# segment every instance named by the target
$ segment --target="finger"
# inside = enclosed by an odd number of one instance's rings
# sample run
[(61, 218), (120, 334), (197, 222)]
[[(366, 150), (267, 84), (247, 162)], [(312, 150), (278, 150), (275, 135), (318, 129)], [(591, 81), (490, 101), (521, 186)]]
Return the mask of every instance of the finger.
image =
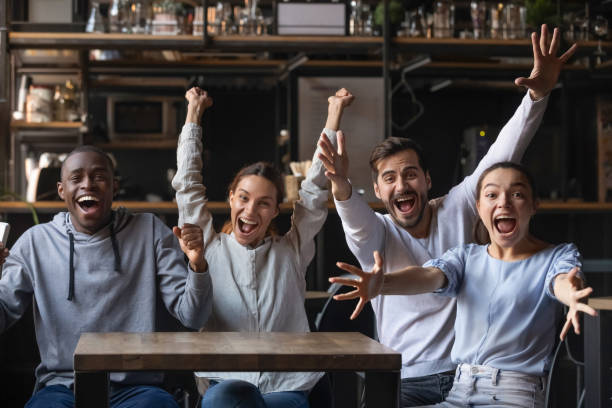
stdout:
[(350, 318), (352, 320), (354, 320), (360, 314), (363, 309), (365, 305), (365, 302), (363, 298), (360, 298), (358, 303)]
[(539, 43), (539, 37), (537, 33), (536, 32), (532, 32), (531, 36), (533, 52), (534, 56), (534, 61), (542, 57), (542, 53), (540, 49)]
[(531, 89), (536, 85), (536, 80), (529, 78), (524, 77), (520, 77), (515, 80), (515, 85), (525, 87)]
[(587, 287), (574, 293), (574, 297), (577, 299), (581, 299), (589, 296), (593, 291), (594, 290), (590, 287)]
[(337, 151), (338, 155), (343, 156), (345, 151), (345, 147), (344, 149), (345, 144), (345, 140), (343, 131), (339, 130), (337, 133), (337, 139), (338, 149)]
[(346, 271), (361, 277), (365, 276), (365, 272), (362, 270), (352, 265), (341, 262), (337, 262), (336, 264), (338, 268), (342, 269)]
[(325, 138), (321, 137), (318, 143), (321, 152), (327, 157), (331, 160), (333, 159), (334, 155), (334, 149), (329, 140), (328, 140), (326, 136)]
[(549, 50), (549, 54), (554, 56), (557, 54), (559, 47), (560, 42), (559, 38), (560, 36), (558, 28), (554, 28), (553, 35)]
[(354, 279), (348, 278), (332, 277), (327, 280), (332, 283), (337, 283), (346, 286), (350, 286), (356, 288), (358, 288), (360, 282)]
[(544, 56), (548, 55), (548, 30), (546, 24), (542, 24), (541, 28), (540, 43), (540, 48), (541, 52)]
[(572, 57), (576, 50), (577, 50), (578, 46), (577, 44), (573, 44), (559, 59), (562, 63), (565, 63), (568, 59)]
[(571, 326), (571, 320), (567, 319), (561, 331), (560, 335), (560, 339), (563, 340), (566, 336)]
[(339, 97), (343, 97), (349, 95), (349, 93), (345, 88), (341, 88), (341, 89), (337, 91), (335, 95)]
[(346, 293), (340, 294), (333, 296), (334, 300), (338, 300), (342, 301), (343, 300), (347, 300), (354, 299), (359, 297), (359, 291), (357, 290), (353, 290), (353, 291)]
[(179, 227), (175, 226), (174, 226), (172, 230), (174, 235), (179, 239), (181, 239), (181, 229)]
[(374, 251), (373, 254), (375, 262), (375, 266), (379, 269), (377, 270), (381, 270), (383, 266), (383, 261), (382, 257), (379, 252), (380, 251)]
[(321, 154), (319, 154), (318, 157), (321, 161), (327, 171), (331, 173), (335, 173), (335, 167), (332, 161), (327, 157)]
[(574, 314), (571, 319), (575, 334), (579, 335), (580, 333), (580, 325), (579, 323), (578, 314)]
[(576, 310), (580, 311), (594, 317), (597, 316), (597, 311), (593, 308), (587, 305), (588, 304), (578, 303), (576, 306)]

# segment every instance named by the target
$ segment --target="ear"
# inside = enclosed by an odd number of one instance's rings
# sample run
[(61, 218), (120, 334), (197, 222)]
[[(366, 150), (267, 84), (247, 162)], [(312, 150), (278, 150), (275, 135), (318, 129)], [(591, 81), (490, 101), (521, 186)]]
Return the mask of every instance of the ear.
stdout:
[(272, 218), (273, 219), (277, 217), (280, 213), (280, 204), (277, 204), (276, 208), (275, 206), (275, 212)]
[(63, 200), (65, 200), (64, 195), (63, 183), (60, 181), (61, 182), (57, 182), (57, 190), (59, 197)]
[(431, 179), (429, 171), (428, 170), (425, 174), (426, 181), (428, 189), (428, 192), (431, 189), (432, 185)]
[(373, 185), (374, 191), (377, 198), (382, 200), (379, 189), (377, 182), (374, 182)]
[(233, 199), (234, 194), (233, 190), (230, 190), (229, 193), (228, 198), (228, 202), (232, 203), (231, 202)]

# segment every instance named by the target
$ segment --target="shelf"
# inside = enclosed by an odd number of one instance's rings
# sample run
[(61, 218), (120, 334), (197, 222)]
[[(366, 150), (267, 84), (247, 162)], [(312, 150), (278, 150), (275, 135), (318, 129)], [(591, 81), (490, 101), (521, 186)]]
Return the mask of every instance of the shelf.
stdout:
[[(544, 201), (540, 203), (539, 210), (540, 213), (572, 213), (576, 212), (585, 213), (597, 213), (612, 212), (612, 202), (598, 203), (600, 202), (566, 202)], [(155, 202), (133, 201), (114, 201), (113, 208), (120, 207), (124, 207), (134, 212), (147, 212), (177, 214), (177, 206), (175, 202)], [(37, 211), (41, 213), (53, 213), (66, 210), (64, 203), (59, 201), (39, 201), (32, 204)], [(30, 210), (28, 204), (23, 202), (9, 201), (0, 201), (0, 213), (28, 213)], [(207, 204), (208, 209), (214, 214), (229, 214), (229, 204), (225, 201), (209, 201)], [(290, 214), (293, 208), (293, 203), (286, 202), (281, 204), (281, 213)], [(381, 201), (369, 203), (370, 207), (377, 211), (384, 211), (385, 208)], [(327, 204), (328, 210), (335, 211), (335, 206), (332, 200)]]
[(121, 150), (144, 149), (176, 149), (177, 145), (177, 139), (167, 139), (165, 140), (131, 140), (115, 141), (107, 143), (95, 143), (95, 145), (104, 150)]
[(36, 123), (23, 121), (11, 120), (10, 125), (12, 129), (81, 129), (86, 126), (81, 122), (63, 122), (57, 121)]

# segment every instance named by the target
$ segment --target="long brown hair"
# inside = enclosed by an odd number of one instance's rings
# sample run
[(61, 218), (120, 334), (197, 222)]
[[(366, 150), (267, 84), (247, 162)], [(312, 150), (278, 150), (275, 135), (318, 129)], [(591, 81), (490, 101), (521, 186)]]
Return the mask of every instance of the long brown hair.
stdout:
[[(230, 192), (235, 192), (238, 185), (243, 178), (247, 176), (254, 175), (263, 177), (272, 183), (276, 189), (277, 194), (276, 199), (277, 208), (283, 200), (284, 194), (284, 184), (282, 176), (280, 172), (272, 163), (260, 161), (244, 167), (237, 173), (228, 188), (228, 198)], [(231, 234), (233, 228), (231, 220), (226, 221), (221, 230), (222, 233)], [(276, 235), (277, 231), (276, 226), (271, 222), (265, 235)]]

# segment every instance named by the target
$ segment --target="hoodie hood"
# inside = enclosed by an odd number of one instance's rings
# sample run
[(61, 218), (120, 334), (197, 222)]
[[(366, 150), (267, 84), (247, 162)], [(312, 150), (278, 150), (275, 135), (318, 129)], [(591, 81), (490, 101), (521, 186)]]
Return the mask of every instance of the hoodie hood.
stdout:
[(66, 234), (70, 243), (69, 248), (69, 276), (67, 300), (73, 301), (75, 296), (74, 281), (75, 268), (74, 267), (74, 260), (75, 242), (84, 245), (101, 241), (110, 238), (114, 255), (114, 268), (117, 273), (121, 273), (121, 259), (119, 249), (119, 245), (116, 234), (128, 225), (132, 215), (128, 213), (125, 208), (121, 207), (116, 210), (111, 210), (111, 218), (109, 224), (102, 228), (94, 234), (90, 235), (76, 231), (70, 219), (70, 213), (66, 212), (58, 213), (54, 218), (52, 222), (60, 231)]

